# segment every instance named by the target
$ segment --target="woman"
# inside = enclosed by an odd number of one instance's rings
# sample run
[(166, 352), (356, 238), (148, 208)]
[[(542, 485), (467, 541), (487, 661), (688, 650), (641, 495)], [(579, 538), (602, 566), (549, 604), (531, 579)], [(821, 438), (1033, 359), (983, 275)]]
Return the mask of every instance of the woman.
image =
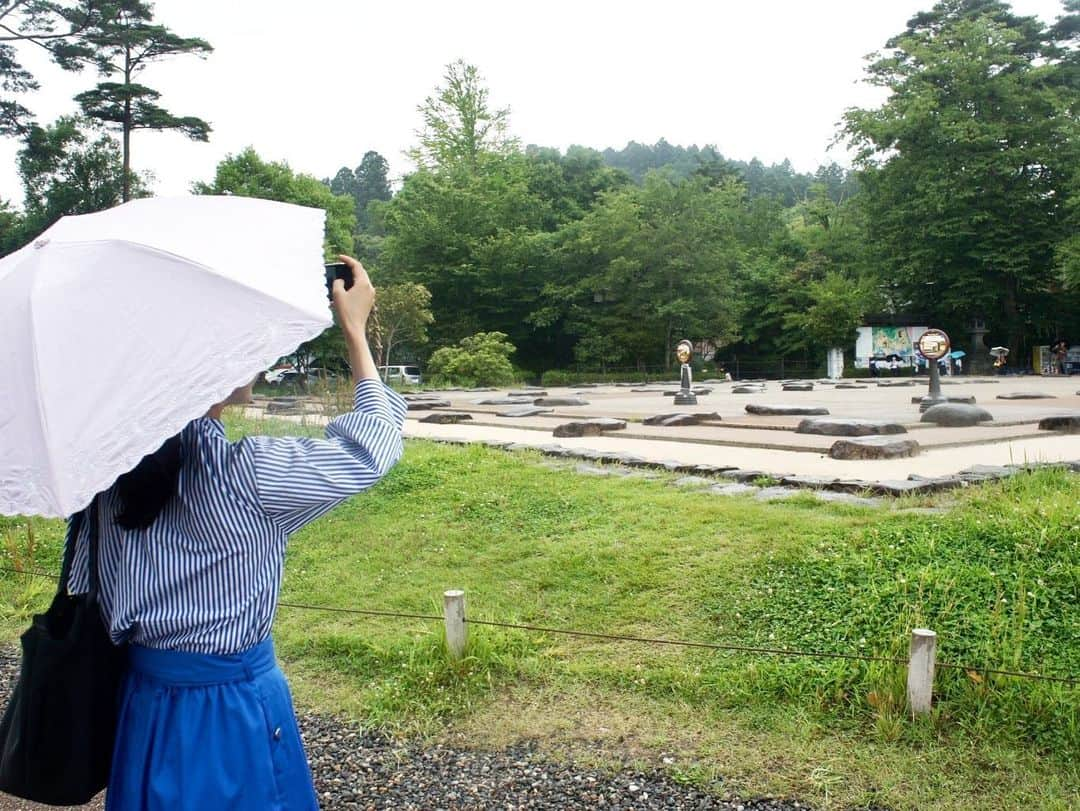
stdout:
[[(96, 530), (102, 611), (114, 642), (129, 644), (129, 671), (124, 684), (106, 808), (123, 810), (318, 809), (317, 802), (285, 679), (276, 664), (269, 634), (278, 599), (287, 537), (355, 493), (374, 485), (400, 458), (405, 402), (381, 383), (366, 340), (366, 326), (375, 293), (361, 264), (342, 256), (354, 272), (354, 285), (347, 292), (339, 279), (332, 288), (333, 305), (348, 346), (355, 387), (355, 409), (328, 424), (325, 439), (251, 437), (234, 444), (226, 440), (220, 417), (225, 404), (248, 402), (251, 386), (242, 387), (144, 460), (92, 503), (87, 515)], [(88, 529), (77, 538), (71, 592), (88, 591)]]

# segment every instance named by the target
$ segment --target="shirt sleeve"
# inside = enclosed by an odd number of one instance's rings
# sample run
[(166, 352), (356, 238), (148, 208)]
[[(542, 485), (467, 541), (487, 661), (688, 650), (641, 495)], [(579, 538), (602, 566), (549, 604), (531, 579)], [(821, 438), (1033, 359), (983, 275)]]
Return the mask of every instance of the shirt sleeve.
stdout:
[(326, 438), (321, 440), (295, 437), (251, 437), (243, 441), (251, 450), (258, 499), (263, 509), (288, 535), (324, 514), (345, 499), (374, 485), (393, 467), (403, 453), (402, 432), (407, 406), (402, 397), (377, 380), (362, 380), (355, 386), (354, 411), (335, 418), (326, 428)]

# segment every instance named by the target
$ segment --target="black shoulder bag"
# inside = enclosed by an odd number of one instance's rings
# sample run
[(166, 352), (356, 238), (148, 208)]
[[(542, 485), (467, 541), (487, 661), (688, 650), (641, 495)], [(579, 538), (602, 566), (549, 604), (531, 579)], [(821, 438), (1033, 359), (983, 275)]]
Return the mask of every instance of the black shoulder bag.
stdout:
[[(0, 724), (0, 790), (26, 799), (52, 805), (74, 805), (86, 803), (107, 785), (111, 764), (121, 682), (125, 667), (125, 650), (112, 644), (100, 613), (98, 587), (96, 504), (71, 518), (58, 591), (46, 613), (35, 616), (29, 629), (21, 636), (22, 658), (20, 675)], [(89, 523), (89, 593), (69, 596), (67, 586), (79, 531), (84, 521)]]

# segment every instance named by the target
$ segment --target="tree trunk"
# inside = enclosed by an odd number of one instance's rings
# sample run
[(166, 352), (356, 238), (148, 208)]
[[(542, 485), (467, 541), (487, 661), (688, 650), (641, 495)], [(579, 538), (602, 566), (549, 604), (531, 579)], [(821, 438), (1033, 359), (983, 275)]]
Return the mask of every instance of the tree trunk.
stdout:
[[(131, 115), (131, 100), (129, 95), (124, 102), (124, 119), (122, 123), (122, 149), (123, 153), (122, 186), (122, 202), (128, 202), (130, 198), (131, 185), (130, 180), (130, 151)], [(125, 55), (124, 83), (127, 87), (131, 82), (130, 50), (126, 50)]]
[(1016, 369), (1021, 362), (1021, 345), (1022, 337), (1017, 298), (1016, 279), (1011, 276), (1006, 276), (1003, 306), (1006, 322), (1006, 327), (1011, 364)]

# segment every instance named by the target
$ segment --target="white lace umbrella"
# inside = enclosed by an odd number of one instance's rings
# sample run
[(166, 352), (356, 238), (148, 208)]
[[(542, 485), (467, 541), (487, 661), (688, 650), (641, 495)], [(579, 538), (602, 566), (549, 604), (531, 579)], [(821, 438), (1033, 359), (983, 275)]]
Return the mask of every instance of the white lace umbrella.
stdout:
[(188, 422), (331, 324), (322, 268), (323, 210), (248, 198), (199, 196), (136, 200), (101, 213), (63, 218), (32, 244), (0, 261), (0, 514), (68, 515), (86, 506), (92, 498)]

